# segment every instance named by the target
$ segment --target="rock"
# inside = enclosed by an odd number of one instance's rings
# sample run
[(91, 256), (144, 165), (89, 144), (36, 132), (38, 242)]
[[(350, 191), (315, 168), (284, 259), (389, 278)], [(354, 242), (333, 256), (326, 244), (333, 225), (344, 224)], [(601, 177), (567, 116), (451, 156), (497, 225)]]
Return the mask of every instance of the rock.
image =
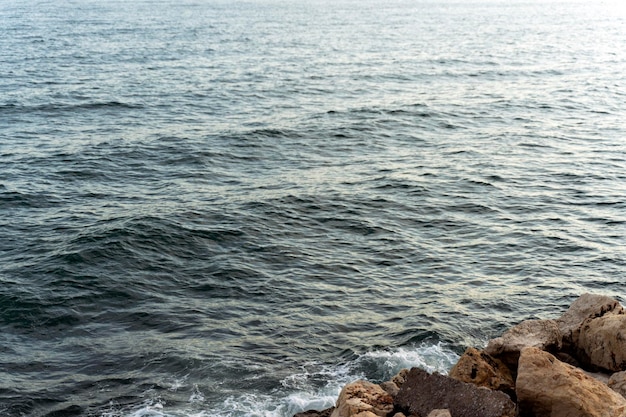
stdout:
[(578, 360), (569, 354), (565, 352), (556, 352), (555, 355), (559, 361), (566, 363), (575, 367), (580, 367), (580, 364)]
[(510, 371), (502, 361), (496, 359), (484, 352), (470, 347), (464, 353), (459, 360), (449, 372), (449, 376), (460, 381), (495, 390), (503, 391), (514, 399), (514, 381)]
[(520, 352), (524, 347), (534, 347), (548, 351), (558, 351), (562, 345), (562, 335), (555, 320), (526, 320), (515, 326), (507, 331), (500, 337), (491, 340), (484, 352), (499, 359), (501, 359), (515, 374)]
[(330, 417), (368, 417), (372, 417), (362, 413), (369, 412), (376, 416), (386, 416), (393, 411), (393, 398), (378, 385), (362, 380), (358, 380), (343, 387), (336, 404), (336, 407)]
[(399, 391), (399, 388), (394, 382), (390, 381), (386, 381), (380, 384), (380, 385), (383, 390), (387, 392), (390, 396), (395, 397)]
[(450, 414), (455, 417), (514, 417), (516, 413), (516, 406), (506, 394), (498, 391), (493, 391), (460, 381), (437, 373), (431, 374), (418, 368), (412, 368), (408, 374), (406, 380), (395, 399), (395, 406), (406, 414), (414, 414), (420, 416), (428, 416), (431, 411), (438, 409), (449, 409)]
[(406, 417), (403, 413), (399, 412), (397, 413), (396, 413), (392, 416), (395, 417)]
[(410, 370), (405, 368), (401, 370), (390, 380), (394, 383), (399, 387), (401, 387), (403, 383), (404, 383), (409, 372), (409, 371)]
[(427, 417), (452, 417), (450, 411), (447, 409), (435, 409), (429, 413)]
[(565, 346), (576, 345), (580, 328), (584, 321), (591, 318), (601, 317), (607, 313), (611, 312), (619, 314), (624, 312), (623, 308), (617, 300), (606, 296), (585, 293), (573, 302), (568, 309), (557, 321), (558, 326), (563, 338)]
[(403, 369), (397, 373), (391, 380), (384, 382), (380, 384), (381, 388), (393, 397), (395, 397), (399, 391), (400, 387), (404, 382), (407, 375), (409, 371), (408, 369)]
[(353, 414), (352, 417), (380, 417), (380, 416), (369, 411), (363, 411), (356, 414)]
[(626, 371), (621, 371), (623, 372), (619, 372), (612, 374), (607, 384), (610, 388), (620, 394), (626, 398)]
[(333, 411), (334, 411), (334, 407), (332, 407), (321, 411), (311, 410), (295, 414), (293, 417), (330, 417)]
[(533, 347), (523, 348), (520, 356), (516, 389), (521, 416), (545, 417), (622, 417), (626, 416), (626, 400), (602, 383), (587, 375), (581, 370), (560, 361), (554, 356), (549, 353)]
[(606, 385), (606, 383), (607, 385), (611, 375), (603, 372), (593, 372), (585, 370), (581, 368), (578, 368), (582, 371), (588, 376), (589, 376), (601, 382)]
[(589, 365), (593, 368), (598, 368), (616, 372), (626, 370), (626, 314), (614, 314), (610, 313), (598, 318), (590, 319), (586, 320), (580, 329), (577, 345), (580, 359), (584, 364)]

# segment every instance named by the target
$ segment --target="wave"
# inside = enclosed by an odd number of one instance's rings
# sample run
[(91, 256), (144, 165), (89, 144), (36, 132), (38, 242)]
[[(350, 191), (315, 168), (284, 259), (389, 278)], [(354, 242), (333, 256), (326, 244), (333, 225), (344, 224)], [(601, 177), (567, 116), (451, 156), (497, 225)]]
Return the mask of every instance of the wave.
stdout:
[(6, 209), (23, 208), (48, 208), (57, 206), (61, 203), (61, 199), (48, 193), (30, 193), (11, 191), (2, 192), (2, 188), (0, 188), (0, 208)]
[(110, 407), (98, 414), (103, 417), (291, 417), (296, 413), (312, 409), (321, 410), (333, 406), (343, 386), (353, 380), (364, 379), (379, 382), (389, 379), (403, 368), (419, 367), (430, 372), (438, 372), (446, 374), (459, 357), (451, 347), (443, 343), (423, 342), (417, 346), (396, 348), (387, 350), (376, 350), (365, 353), (346, 363), (333, 365), (310, 362), (302, 365), (300, 369), (282, 379), (272, 394), (256, 392), (250, 392), (233, 395), (224, 392), (224, 398), (216, 401), (207, 401), (208, 393), (203, 393), (201, 387), (184, 379), (176, 380), (172, 389), (183, 389), (187, 385), (189, 395), (187, 403), (172, 407), (160, 397), (154, 397), (132, 407)]
[(90, 101), (79, 103), (66, 103), (58, 102), (46, 103), (34, 105), (12, 104), (14, 103), (4, 104), (0, 104), (0, 114), (7, 114), (52, 113), (61, 113), (88, 110), (111, 109), (142, 109), (146, 107), (142, 104), (136, 103), (127, 103), (114, 100), (109, 101)]

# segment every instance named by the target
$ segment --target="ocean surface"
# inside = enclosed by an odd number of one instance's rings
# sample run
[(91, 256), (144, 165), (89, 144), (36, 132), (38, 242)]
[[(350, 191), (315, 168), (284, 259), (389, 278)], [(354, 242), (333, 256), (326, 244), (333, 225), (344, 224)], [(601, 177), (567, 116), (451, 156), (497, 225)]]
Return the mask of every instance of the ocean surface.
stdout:
[(331, 407), (342, 385), (359, 377), (378, 382), (411, 365), (446, 373), (466, 346), (479, 346), (525, 318), (557, 318), (580, 293), (592, 292), (626, 299), (626, 7), (622, 1), (456, 0), (249, 0), (112, 0), (0, 1), (0, 415), (48, 417), (290, 417), (298, 411)]

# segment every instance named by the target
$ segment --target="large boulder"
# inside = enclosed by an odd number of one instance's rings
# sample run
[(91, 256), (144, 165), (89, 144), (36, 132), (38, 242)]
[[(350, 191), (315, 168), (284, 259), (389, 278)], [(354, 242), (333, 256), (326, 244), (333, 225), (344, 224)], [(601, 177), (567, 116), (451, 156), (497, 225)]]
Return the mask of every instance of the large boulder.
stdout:
[(455, 417), (516, 417), (516, 406), (506, 394), (459, 381), (455, 379), (435, 373), (431, 374), (419, 368), (412, 368), (407, 376), (406, 380), (395, 399), (395, 407), (407, 415), (428, 416), (433, 410), (448, 409), (451, 415)]
[(601, 295), (585, 293), (573, 302), (568, 309), (560, 318), (556, 320), (562, 335), (564, 344), (568, 347), (577, 344), (580, 328), (586, 320), (593, 318), (601, 317), (610, 312), (618, 314), (624, 312), (623, 308), (618, 301), (610, 297)]
[(393, 411), (393, 398), (378, 385), (367, 381), (359, 380), (344, 386), (337, 401), (335, 409), (330, 417), (367, 417), (378, 416), (385, 417)]
[(516, 388), (518, 402), (521, 416), (546, 417), (626, 417), (626, 399), (606, 386), (601, 382), (587, 375), (581, 370), (572, 366), (559, 361), (554, 355), (537, 348), (529, 347), (523, 349), (520, 356)]
[(485, 350), (487, 354), (500, 359), (515, 373), (517, 368), (517, 364), (521, 350), (527, 347), (533, 347), (544, 350), (556, 352), (562, 347), (562, 335), (555, 320), (526, 320), (515, 326), (507, 331), (500, 337), (490, 340)]
[(582, 361), (593, 368), (598, 368), (614, 372), (626, 370), (626, 314), (604, 314), (602, 317), (586, 320), (581, 327), (577, 345), (579, 351), (579, 355)]
[(513, 397), (514, 393), (514, 381), (510, 371), (502, 361), (494, 358), (483, 351), (470, 347), (464, 353), (450, 371), (449, 376), (460, 381), (495, 390), (502, 391)]

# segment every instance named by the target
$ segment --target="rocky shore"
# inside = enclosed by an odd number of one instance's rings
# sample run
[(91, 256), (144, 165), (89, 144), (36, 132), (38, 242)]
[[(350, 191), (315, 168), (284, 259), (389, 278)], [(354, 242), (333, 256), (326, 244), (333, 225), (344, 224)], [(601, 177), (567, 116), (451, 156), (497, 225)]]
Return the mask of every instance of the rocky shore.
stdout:
[(361, 380), (353, 382), (343, 387), (335, 406), (326, 410), (298, 413), (294, 417), (545, 417), (626, 417), (626, 311), (617, 300), (602, 295), (584, 294), (578, 298), (560, 318), (553, 320), (531, 320), (523, 321), (500, 336), (489, 341), (485, 349), (468, 348), (447, 375), (431, 374), (419, 368), (404, 369), (389, 381), (377, 384)]

